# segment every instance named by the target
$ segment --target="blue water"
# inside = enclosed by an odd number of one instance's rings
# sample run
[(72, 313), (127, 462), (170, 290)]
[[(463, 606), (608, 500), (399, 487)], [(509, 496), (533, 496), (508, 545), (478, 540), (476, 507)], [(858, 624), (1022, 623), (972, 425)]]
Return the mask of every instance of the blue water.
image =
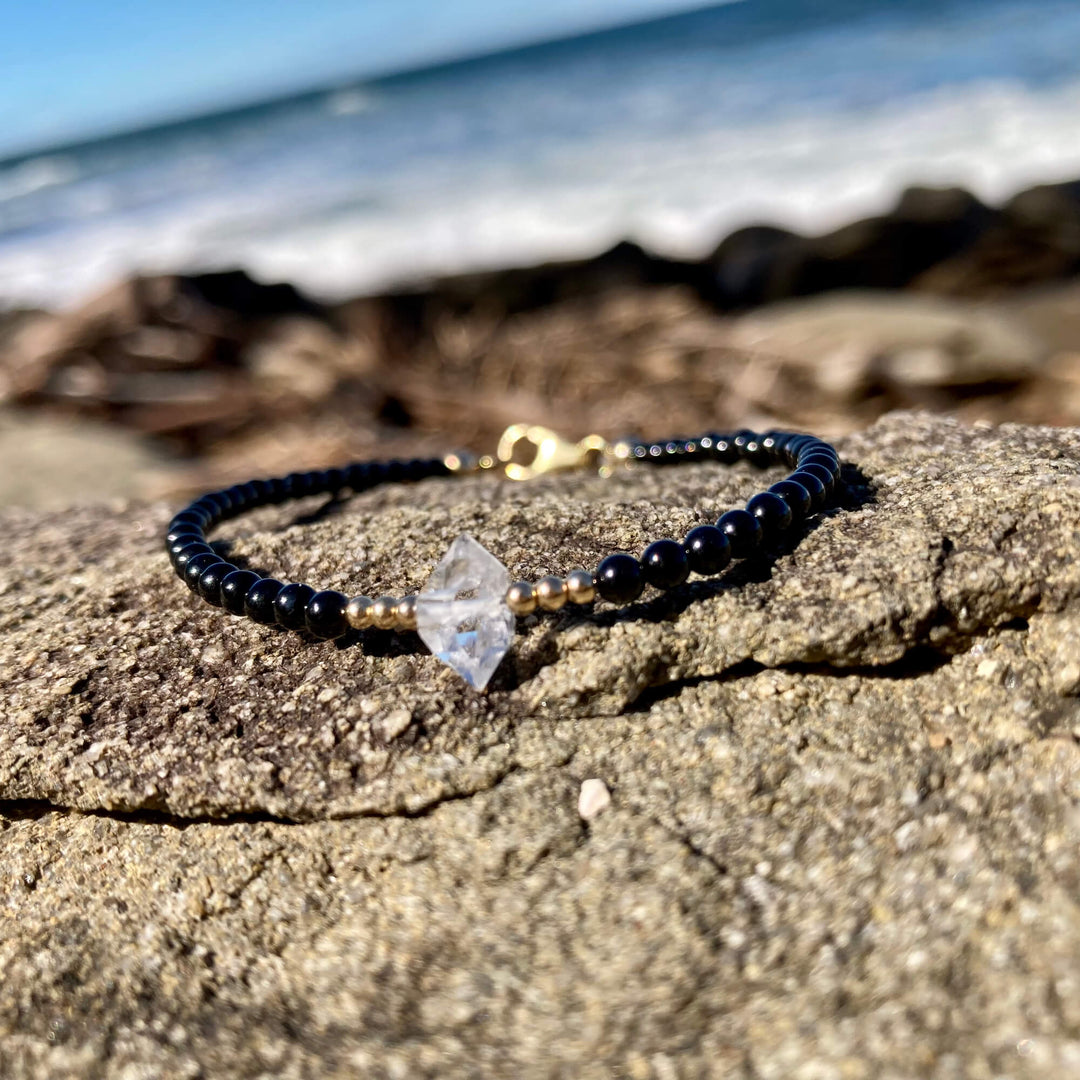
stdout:
[(1015, 0), (894, 0), (885, 4), (844, 0), (745, 0), (685, 16), (353, 86), (346, 86), (162, 128), (0, 161), (0, 302), (70, 303), (134, 270), (177, 270), (242, 265), (260, 277), (292, 280), (327, 298), (439, 273), (593, 252), (626, 236), (677, 255), (701, 255), (732, 227), (761, 219), (813, 231), (883, 207), (909, 182), (961, 183), (994, 200), (1027, 183), (1080, 174), (1080, 3)]

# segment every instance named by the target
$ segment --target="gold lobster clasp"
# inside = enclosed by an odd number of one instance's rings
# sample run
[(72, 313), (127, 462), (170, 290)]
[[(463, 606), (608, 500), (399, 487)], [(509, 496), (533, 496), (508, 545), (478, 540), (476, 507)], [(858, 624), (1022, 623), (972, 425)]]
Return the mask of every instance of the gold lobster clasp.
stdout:
[(509, 426), (499, 440), (496, 455), (497, 459), (504, 467), (505, 476), (513, 480), (527, 480), (550, 472), (583, 468), (593, 461), (601, 461), (611, 454), (611, 445), (600, 435), (590, 435), (577, 442), (571, 442), (550, 429), (542, 426), (519, 423)]

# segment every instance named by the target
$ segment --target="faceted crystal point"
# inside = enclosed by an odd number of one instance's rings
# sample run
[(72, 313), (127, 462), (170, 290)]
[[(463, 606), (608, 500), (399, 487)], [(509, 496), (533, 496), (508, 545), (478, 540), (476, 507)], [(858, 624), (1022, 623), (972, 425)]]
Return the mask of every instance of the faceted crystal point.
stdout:
[(416, 612), (418, 634), (431, 651), (477, 689), (484, 688), (510, 646), (514, 630), (514, 617), (504, 599), (511, 580), (507, 569), (471, 536), (461, 535), (454, 541), (418, 596)]

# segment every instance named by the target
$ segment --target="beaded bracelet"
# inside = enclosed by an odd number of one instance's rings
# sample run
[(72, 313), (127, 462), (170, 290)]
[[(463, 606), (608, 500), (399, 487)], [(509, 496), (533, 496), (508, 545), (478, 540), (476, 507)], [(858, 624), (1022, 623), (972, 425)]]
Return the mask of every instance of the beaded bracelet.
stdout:
[[(572, 444), (545, 428), (515, 424), (503, 434), (496, 456), (474, 458), (461, 452), (434, 459), (359, 463), (323, 471), (299, 472), (277, 479), (255, 480), (201, 496), (171, 520), (165, 542), (177, 574), (202, 598), (230, 613), (324, 638), (338, 638), (350, 629), (417, 630), (429, 649), (478, 689), (484, 688), (512, 641), (514, 617), (591, 603), (598, 597), (621, 606), (637, 600), (647, 584), (663, 591), (683, 584), (691, 572), (708, 577), (721, 573), (733, 558), (743, 559), (825, 505), (840, 480), (840, 462), (834, 447), (813, 436), (775, 431), (760, 435), (748, 430), (652, 443), (628, 440), (610, 444), (597, 435)], [(220, 522), (260, 506), (321, 494), (359, 493), (380, 484), (478, 472), (500, 466), (511, 479), (526, 479), (548, 472), (594, 464), (606, 476), (621, 462), (661, 465), (709, 460), (730, 464), (741, 459), (761, 468), (783, 462), (795, 471), (748, 501), (745, 508), (726, 511), (714, 525), (697, 525), (680, 541), (660, 538), (647, 546), (640, 559), (618, 552), (602, 558), (594, 574), (581, 569), (531, 582), (511, 582), (507, 569), (470, 536), (457, 537), (419, 594), (403, 598), (355, 596), (280, 581), (228, 563), (208, 544), (206, 533)], [(522, 447), (532, 460), (520, 462)]]

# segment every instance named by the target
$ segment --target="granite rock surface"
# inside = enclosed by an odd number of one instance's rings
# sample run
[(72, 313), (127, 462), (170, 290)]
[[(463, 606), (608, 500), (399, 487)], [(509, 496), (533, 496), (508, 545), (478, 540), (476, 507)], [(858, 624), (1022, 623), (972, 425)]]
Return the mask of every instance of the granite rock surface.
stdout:
[[(172, 577), (159, 545), (169, 506), (120, 502), (55, 512), (3, 510), (0, 570), (0, 1075), (6, 1077), (409, 1076), (878, 1078), (1027, 1077), (1080, 1074), (1080, 431), (1013, 426), (972, 428), (918, 414), (893, 414), (839, 445), (846, 463), (844, 504), (765, 557), (621, 611), (569, 612), (528, 620), (485, 695), (470, 690), (412, 639), (366, 635), (319, 644), (229, 617), (191, 598)], [(469, 531), (521, 577), (593, 564), (603, 552), (682, 532), (761, 488), (755, 471), (703, 465), (596, 478), (561, 476), (516, 487), (489, 477), (388, 488), (335, 504), (264, 509), (221, 530), (233, 558), (312, 584), (373, 593), (415, 591), (454, 536)]]

